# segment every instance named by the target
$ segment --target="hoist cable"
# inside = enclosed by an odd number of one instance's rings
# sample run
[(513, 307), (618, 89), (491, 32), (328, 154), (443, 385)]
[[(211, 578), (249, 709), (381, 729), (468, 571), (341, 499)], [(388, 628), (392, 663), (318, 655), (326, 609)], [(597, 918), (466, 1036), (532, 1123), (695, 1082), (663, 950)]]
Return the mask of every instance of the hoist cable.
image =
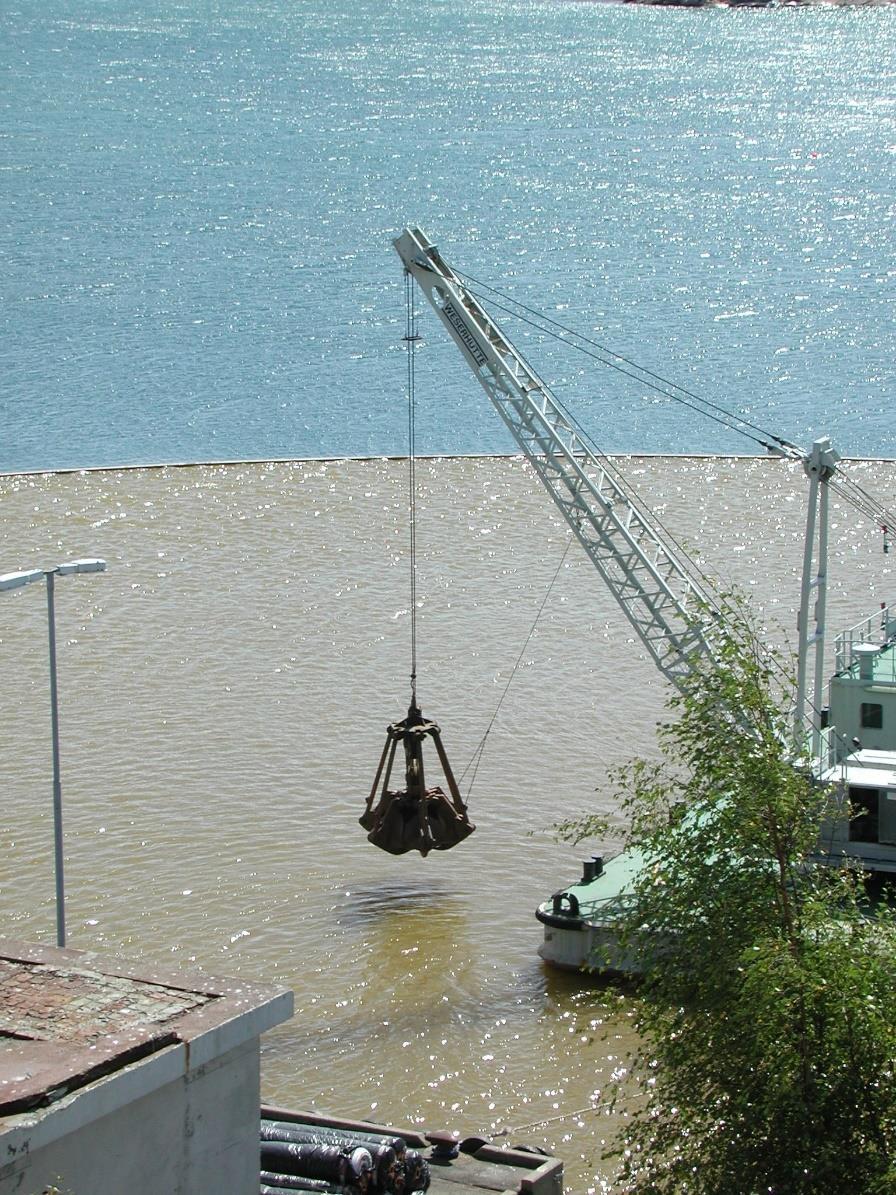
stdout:
[[(573, 329), (532, 308), (499, 290), (468, 275), (461, 275), (472, 284), (513, 305), (509, 308), (489, 297), (490, 305), (573, 348), (587, 356), (665, 397), (684, 406), (730, 430), (742, 435), (767, 451), (775, 452), (782, 448), (801, 457), (806, 455), (798, 446), (753, 422), (740, 413), (732, 411), (683, 387)], [(896, 516), (882, 506), (841, 468), (832, 480), (832, 486), (850, 506), (879, 525), (885, 533), (896, 528)], [(623, 368), (614, 362), (620, 362), (631, 368)], [(593, 353), (586, 345), (599, 350)], [(576, 428), (586, 437), (577, 422)]]
[[(630, 378), (744, 436), (768, 451), (777, 452), (776, 446), (787, 450), (786, 455), (803, 456), (803, 451), (788, 441), (756, 425), (739, 414), (729, 412), (719, 405), (697, 395), (553, 320), (488, 285), (464, 275), (470, 282), (504, 299), (536, 319), (532, 319), (489, 298), (490, 305), (548, 335), (552, 336)], [(656, 513), (637, 497), (625, 477), (597, 445), (572, 412), (565, 407), (540, 377), (539, 382), (580, 438), (596, 452), (604, 468), (613, 475), (631, 506), (656, 527), (678, 554), (678, 564), (704, 587), (704, 597), (722, 625), (729, 627), (737, 622), (737, 611), (723, 595), (719, 595), (715, 582), (702, 571)], [(885, 535), (885, 552), (887, 530), (896, 527), (896, 520), (841, 469), (829, 481), (842, 499), (881, 527)], [(573, 336), (632, 368), (625, 369), (554, 332), (552, 327)], [(746, 426), (762, 434), (762, 438), (745, 431)], [(630, 371), (638, 370), (654, 383)], [(676, 390), (681, 394), (670, 393), (669, 389)]]
[[(654, 526), (665, 538), (665, 545), (671, 545), (676, 554), (676, 562), (679, 568), (703, 589), (703, 597), (709, 606), (723, 620), (733, 612), (726, 603), (717, 603), (712, 596), (716, 588), (713, 580), (698, 566), (672, 532), (634, 491), (624, 475), (608, 456), (595, 442), (593, 438), (573, 413), (557, 397), (543, 379), (539, 378), (539, 383), (583, 443), (588, 445), (599, 459), (607, 473), (614, 477), (616, 486), (624, 493), (631, 508), (637, 512), (648, 526)], [(666, 548), (667, 554), (671, 557), (672, 553)], [(516, 315), (511, 311), (506, 311), (511, 315)]]
[(838, 471), (830, 480), (831, 485), (845, 501), (849, 502), (855, 509), (879, 524), (881, 528), (893, 530), (896, 526), (896, 514), (887, 510), (871, 495), (866, 492), (853, 478), (844, 472)]
[[(586, 355), (668, 398), (703, 414), (731, 430), (736, 431), (767, 449), (772, 446), (766, 441), (790, 449), (796, 449), (794, 445), (752, 422), (740, 413), (727, 410), (723, 406), (697, 394), (603, 345), (582, 333), (572, 329), (494, 288), (464, 274), (476, 287), (481, 287), (528, 314), (520, 315), (518, 311), (501, 305), (490, 299), (492, 305), (569, 345)], [(569, 342), (567, 336), (572, 336), (582, 343)], [(622, 362), (628, 370), (614, 363)], [(585, 345), (598, 351), (592, 353)], [(745, 428), (757, 433), (752, 436)], [(629, 370), (638, 370), (636, 375)], [(554, 332), (555, 327), (562, 335)]]
[(408, 441), (409, 530), (410, 536), (410, 616), (411, 638), (411, 671), (410, 676), (411, 704), (414, 708), (417, 704), (417, 645), (416, 622), (417, 609), (416, 586), (417, 575), (416, 552), (416, 485), (415, 400), (415, 348), (418, 337), (416, 330), (416, 316), (414, 283), (410, 273), (405, 273), (406, 310), (406, 333), (404, 338), (407, 348)]
[(711, 596), (715, 589), (712, 579), (703, 572), (670, 530), (635, 492), (621, 471), (598, 445), (576, 417), (557, 397), (543, 379), (539, 377), (538, 382), (545, 393), (549, 395), (557, 410), (562, 414), (583, 444), (587, 445), (599, 459), (606, 472), (615, 479), (616, 486), (625, 496), (632, 510), (638, 513), (646, 525), (656, 527), (665, 538), (664, 549), (671, 560), (674, 556), (666, 545), (671, 545), (676, 555), (675, 562), (682, 573), (704, 590), (703, 596), (708, 605), (721, 617), (725, 617), (726, 611), (723, 605), (716, 603)]
[(546, 606), (548, 600), (565, 562), (573, 541), (571, 535), (567, 540), (563, 554), (544, 595), (531, 625), (528, 633), (508, 678), (491, 718), (483, 735), (473, 753), (470, 760), (459, 777), (460, 783), (471, 769), (473, 769), (467, 790), (467, 797), (472, 790), (482, 758), (486, 742), (495, 722)]

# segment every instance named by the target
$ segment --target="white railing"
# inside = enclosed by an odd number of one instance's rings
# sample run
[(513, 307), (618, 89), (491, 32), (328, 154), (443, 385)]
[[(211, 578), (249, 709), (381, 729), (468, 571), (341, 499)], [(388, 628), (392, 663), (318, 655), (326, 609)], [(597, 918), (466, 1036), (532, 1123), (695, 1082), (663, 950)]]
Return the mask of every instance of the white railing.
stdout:
[[(854, 648), (861, 644), (874, 644), (882, 647), (896, 642), (896, 604), (884, 607), (855, 626), (837, 636), (835, 640), (835, 673), (839, 675), (850, 670), (855, 661)], [(894, 675), (885, 679), (896, 680), (896, 652), (889, 664)]]

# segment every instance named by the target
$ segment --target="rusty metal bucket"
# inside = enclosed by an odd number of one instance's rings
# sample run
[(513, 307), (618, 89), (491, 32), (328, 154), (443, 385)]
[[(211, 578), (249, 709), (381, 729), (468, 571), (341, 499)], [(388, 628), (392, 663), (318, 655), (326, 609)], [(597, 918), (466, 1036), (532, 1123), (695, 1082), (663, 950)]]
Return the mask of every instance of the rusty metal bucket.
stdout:
[[(412, 704), (405, 719), (388, 727), (386, 741), (365, 811), (358, 822), (368, 831), (368, 841), (395, 856), (415, 850), (425, 856), (432, 850), (446, 850), (456, 845), (474, 831), (475, 827), (469, 819), (441, 741), (439, 727), (433, 722), (425, 720), (417, 706)], [(426, 788), (423, 761), (423, 741), (432, 738), (443, 771), (448, 792), (441, 787)], [(398, 743), (404, 745), (406, 789), (395, 792), (388, 787)]]

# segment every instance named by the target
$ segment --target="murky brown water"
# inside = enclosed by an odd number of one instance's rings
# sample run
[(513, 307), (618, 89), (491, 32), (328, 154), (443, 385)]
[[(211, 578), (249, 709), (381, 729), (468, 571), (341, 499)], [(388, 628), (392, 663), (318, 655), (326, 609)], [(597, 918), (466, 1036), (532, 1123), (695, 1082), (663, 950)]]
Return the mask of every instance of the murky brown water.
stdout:
[[(358, 824), (389, 722), (405, 715), (409, 692), (407, 479), (402, 462), (367, 461), (157, 469), (1, 479), (0, 572), (94, 554), (108, 558), (108, 574), (60, 579), (57, 600), (69, 944), (289, 984), (296, 990), (296, 1016), (264, 1039), (263, 1088), (270, 1100), (381, 1120), (508, 1135), (563, 1155), (570, 1191), (609, 1190), (599, 1155), (615, 1121), (593, 1107), (632, 1041), (627, 1019), (605, 993), (545, 971), (535, 954), (542, 933), (532, 913), (539, 900), (579, 873), (582, 851), (558, 844), (545, 831), (559, 816), (609, 804), (601, 781), (608, 766), (651, 749), (664, 689), (584, 557), (571, 550), (493, 727), (469, 800), (478, 832), (451, 853), (394, 858), (371, 848)], [(438, 720), (454, 768), (462, 773), (492, 716), (566, 546), (567, 533), (521, 460), (422, 461), (419, 465), (419, 696), (424, 713)], [(793, 632), (807, 487), (799, 468), (761, 460), (627, 460), (622, 466), (675, 534), (701, 553), (706, 572), (746, 587), (775, 638)], [(45, 602), (38, 586), (0, 595), (1, 750), (6, 795), (0, 837), (0, 915), (7, 934), (54, 942), (50, 747)], [(875, 529), (834, 504), (829, 627), (839, 630), (896, 597), (896, 577)], [(852, 476), (892, 507), (896, 493), (896, 464), (854, 465)]]

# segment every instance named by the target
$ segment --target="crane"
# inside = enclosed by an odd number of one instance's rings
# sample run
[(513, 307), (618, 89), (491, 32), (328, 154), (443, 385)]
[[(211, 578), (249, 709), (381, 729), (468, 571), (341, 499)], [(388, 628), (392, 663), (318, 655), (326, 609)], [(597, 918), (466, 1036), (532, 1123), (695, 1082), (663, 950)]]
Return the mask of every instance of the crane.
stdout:
[[(679, 689), (698, 659), (714, 661), (719, 641), (721, 612), (716, 601), (685, 556), (658, 529), (648, 511), (602, 459), (583, 440), (542, 381), (422, 230), (410, 226), (393, 242), (400, 258), (431, 304), (496, 409), (664, 677)], [(802, 738), (806, 701), (806, 666), (810, 645), (816, 649), (815, 709), (820, 708), (826, 581), (827, 485), (840, 460), (827, 439), (821, 439), (808, 454), (779, 440), (776, 453), (801, 460), (811, 480), (810, 517), (807, 528), (801, 607), (799, 669), (795, 733)], [(814, 629), (810, 629), (810, 594), (816, 592)]]
[[(538, 376), (438, 249), (418, 227), (408, 227), (393, 243), (407, 273), (416, 281), (663, 676), (679, 690), (698, 663), (716, 663), (724, 632), (724, 610), (698, 572), (606, 460), (592, 451)], [(838, 469), (840, 458), (827, 437), (817, 439), (808, 451), (776, 437), (763, 445), (776, 455), (800, 463), (810, 480), (798, 625), (798, 646), (792, 753), (798, 766), (808, 765), (821, 781), (837, 785), (842, 793), (841, 813), (826, 831), (828, 862), (838, 863), (848, 856), (872, 873), (896, 873), (896, 606), (886, 607), (837, 639), (835, 672), (830, 682), (830, 717), (823, 705), (829, 490), (833, 486), (862, 513), (882, 525), (885, 553), (895, 520)], [(564, 907), (538, 915), (548, 926), (581, 929), (584, 920)], [(601, 873), (601, 865), (587, 864), (583, 889)], [(815, 674), (810, 695), (809, 660)]]

